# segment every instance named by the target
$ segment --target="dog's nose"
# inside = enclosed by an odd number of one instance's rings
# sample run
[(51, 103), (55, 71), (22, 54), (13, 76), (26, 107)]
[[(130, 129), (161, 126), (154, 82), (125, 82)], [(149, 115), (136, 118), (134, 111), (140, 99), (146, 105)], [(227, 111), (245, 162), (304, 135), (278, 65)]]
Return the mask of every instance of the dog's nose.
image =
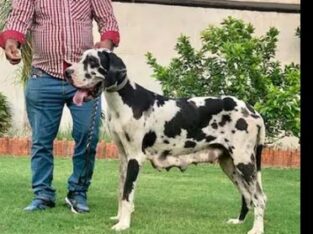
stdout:
[(69, 81), (69, 79), (70, 81), (72, 77), (71, 76), (74, 72), (74, 70), (70, 69), (66, 69), (64, 73), (64, 75), (65, 79)]

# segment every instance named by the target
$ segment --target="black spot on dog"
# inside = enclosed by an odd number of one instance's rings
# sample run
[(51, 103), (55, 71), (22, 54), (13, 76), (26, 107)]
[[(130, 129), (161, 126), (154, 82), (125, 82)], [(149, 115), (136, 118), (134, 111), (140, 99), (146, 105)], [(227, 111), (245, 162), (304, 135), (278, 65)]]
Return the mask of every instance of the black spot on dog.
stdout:
[(128, 133), (125, 132), (125, 136), (128, 142), (130, 142), (131, 141), (129, 136)]
[(86, 71), (87, 71), (89, 65), (90, 67), (91, 68), (96, 68), (100, 67), (100, 62), (97, 57), (89, 55), (87, 55), (84, 60), (83, 63), (85, 72)]
[(222, 131), (219, 133), (223, 134), (226, 132)]
[(142, 144), (142, 152), (146, 153), (145, 152), (145, 149), (149, 147), (153, 146), (156, 140), (156, 136), (155, 132), (151, 131), (147, 132), (149, 133), (146, 133), (143, 139)]
[[(165, 101), (163, 97), (159, 95), (156, 94), (155, 97), (157, 106), (159, 107), (164, 105), (165, 103)], [(151, 111), (154, 111), (154, 107), (153, 110)]]
[(253, 177), (255, 173), (255, 169), (256, 169), (253, 163), (243, 164), (244, 163), (240, 163), (237, 165), (236, 166), (241, 173), (244, 179), (247, 183), (250, 183), (253, 179), (255, 177)]
[(154, 169), (158, 169), (157, 168), (153, 161), (150, 161), (151, 164)]
[(107, 75), (107, 71), (100, 67), (96, 70), (102, 75), (105, 76)]
[(220, 126), (224, 126), (227, 122), (231, 122), (231, 119), (229, 115), (222, 115), (221, 121), (219, 123)]
[(169, 141), (168, 140), (164, 140), (163, 143), (168, 144), (169, 144)]
[(226, 142), (228, 142), (230, 141), (226, 138), (224, 138), (225, 143)]
[(228, 150), (230, 154), (233, 154), (233, 151), (231, 147), (229, 147)]
[(173, 119), (165, 123), (164, 128), (164, 132), (166, 136), (173, 138), (181, 134), (181, 130), (183, 129), (187, 131), (187, 138), (192, 139), (199, 141), (203, 140), (207, 136), (201, 129), (208, 126), (209, 123), (213, 116), (219, 113), (223, 110), (223, 101), (220, 99), (208, 98), (204, 100), (205, 104), (202, 106), (198, 107), (193, 104), (186, 99), (182, 98), (183, 99), (177, 99), (176, 102), (177, 105), (180, 109), (176, 114)]
[(129, 196), (133, 189), (134, 183), (136, 181), (139, 171), (139, 165), (137, 160), (133, 159), (132, 159), (128, 161), (127, 169), (126, 180), (124, 186), (123, 196), (123, 200), (125, 200), (129, 201)]
[(165, 150), (161, 153), (160, 158), (162, 160), (164, 160), (171, 152), (171, 150)]
[(255, 114), (251, 114), (251, 118), (252, 117), (256, 119), (261, 117), (260, 116)]
[(234, 135), (236, 131), (234, 130), (231, 131)]
[(250, 158), (251, 162), (255, 162), (255, 158), (254, 154), (251, 154)]
[(196, 143), (192, 141), (186, 141), (184, 147), (185, 148), (194, 148), (196, 145)]
[(237, 104), (232, 98), (228, 97), (227, 97), (223, 99), (223, 104), (225, 112), (226, 111), (230, 111), (234, 110), (234, 109), (237, 105)]
[(153, 106), (155, 102), (156, 102), (158, 106), (163, 106), (168, 99), (168, 98), (158, 95), (148, 90), (137, 84), (135, 89), (131, 86), (129, 82), (124, 86), (124, 88), (118, 91), (121, 97), (123, 102), (131, 108), (133, 113), (133, 117), (136, 119), (140, 119), (145, 111), (150, 111)]
[(217, 123), (215, 122), (211, 124), (211, 126), (213, 129), (217, 129), (218, 127)]
[(85, 73), (85, 78), (90, 79), (91, 79), (91, 75), (87, 73)]
[(248, 124), (247, 123), (245, 119), (241, 118), (239, 119), (238, 119), (235, 126), (236, 128), (237, 129), (241, 131), (247, 131)]
[(205, 140), (206, 138), (206, 142), (210, 142), (216, 139), (216, 137), (209, 135), (210, 136), (206, 136)]

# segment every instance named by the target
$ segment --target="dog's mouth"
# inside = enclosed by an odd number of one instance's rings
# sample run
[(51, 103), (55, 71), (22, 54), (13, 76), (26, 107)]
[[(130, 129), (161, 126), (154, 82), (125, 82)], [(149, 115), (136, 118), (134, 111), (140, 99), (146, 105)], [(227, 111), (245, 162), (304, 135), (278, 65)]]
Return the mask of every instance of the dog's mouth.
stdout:
[(85, 102), (89, 101), (101, 95), (102, 89), (102, 83), (104, 82), (98, 82), (94, 87), (88, 88), (77, 88), (77, 90), (73, 98), (73, 103), (79, 106), (80, 106)]

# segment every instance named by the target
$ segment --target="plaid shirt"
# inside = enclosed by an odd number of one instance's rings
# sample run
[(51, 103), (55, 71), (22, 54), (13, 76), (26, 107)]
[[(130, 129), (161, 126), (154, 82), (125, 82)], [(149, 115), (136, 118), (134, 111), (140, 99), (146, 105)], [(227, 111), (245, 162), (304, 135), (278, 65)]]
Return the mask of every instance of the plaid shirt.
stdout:
[(93, 47), (92, 21), (94, 18), (98, 25), (99, 31), (101, 35), (101, 40), (110, 39), (117, 47), (119, 42), (119, 32), (117, 23), (112, 9), (111, 0), (12, 0), (12, 10), (7, 20), (4, 31), (0, 35), (0, 45), (3, 49), (6, 39), (15, 39), (21, 44), (25, 43), (25, 36), (28, 29), (30, 29), (32, 41), (33, 55), (32, 65), (45, 71), (51, 75), (62, 79), (64, 70), (66, 68), (66, 64), (70, 64), (79, 61), (81, 56), (84, 51)]

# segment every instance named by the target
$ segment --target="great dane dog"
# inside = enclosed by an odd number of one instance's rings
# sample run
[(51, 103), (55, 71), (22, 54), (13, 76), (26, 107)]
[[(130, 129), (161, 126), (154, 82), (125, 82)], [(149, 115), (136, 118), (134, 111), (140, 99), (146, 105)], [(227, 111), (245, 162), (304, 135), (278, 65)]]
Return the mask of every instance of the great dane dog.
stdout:
[(153, 167), (159, 170), (177, 167), (183, 171), (190, 164), (219, 162), (222, 169), (238, 189), (242, 196), (242, 206), (238, 218), (230, 219), (229, 223), (238, 224), (243, 222), (250, 208), (254, 208), (254, 222), (249, 234), (258, 234), (263, 233), (264, 227), (263, 223), (266, 198), (262, 188), (261, 179), (261, 155), (265, 137), (265, 127), (262, 117), (248, 104), (231, 96), (182, 98), (174, 99), (162, 96), (146, 89), (128, 79), (125, 64), (117, 55), (104, 49), (91, 49), (84, 53), (80, 62), (72, 65), (65, 72), (66, 79), (78, 90), (73, 100), (78, 105), (91, 98), (99, 97), (103, 91), (107, 103), (105, 115), (112, 138), (117, 145), (119, 151), (120, 167), (119, 202), (117, 216), (113, 217), (119, 222), (111, 228), (115, 230), (123, 230), (130, 227), (131, 215), (134, 209), (134, 200), (135, 184), (141, 167), (146, 159), (150, 160)]

